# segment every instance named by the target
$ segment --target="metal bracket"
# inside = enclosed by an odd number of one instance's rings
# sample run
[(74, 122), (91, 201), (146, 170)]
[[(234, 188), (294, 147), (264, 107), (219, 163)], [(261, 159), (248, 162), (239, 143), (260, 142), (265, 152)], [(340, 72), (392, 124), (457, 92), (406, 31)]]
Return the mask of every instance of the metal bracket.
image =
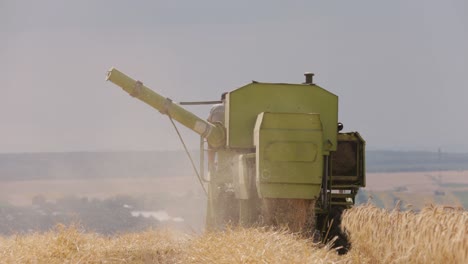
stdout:
[(133, 97), (139, 97), (141, 93), (143, 85), (144, 84), (140, 81), (136, 81), (134, 86), (133, 89), (133, 91), (129, 94)]
[(161, 115), (162, 114), (169, 115), (169, 109), (171, 106), (173, 102), (170, 98), (166, 98), (165, 103), (164, 101), (163, 109), (160, 110)]

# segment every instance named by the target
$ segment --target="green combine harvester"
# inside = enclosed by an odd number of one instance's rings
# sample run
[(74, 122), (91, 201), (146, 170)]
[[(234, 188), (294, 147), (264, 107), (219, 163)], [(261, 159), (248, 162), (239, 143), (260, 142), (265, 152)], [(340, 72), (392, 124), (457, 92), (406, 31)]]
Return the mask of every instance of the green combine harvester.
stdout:
[(131, 78), (112, 67), (106, 79), (119, 86), (132, 96), (144, 102), (200, 135), (200, 161), (199, 170), (195, 169), (202, 185), (208, 191), (206, 223), (208, 230), (223, 228), (226, 224), (248, 226), (268, 225), (275, 226), (287, 226), (294, 232), (300, 232), (308, 236), (327, 242), (337, 236), (334, 245), (342, 253), (347, 252), (349, 245), (346, 236), (339, 228), (342, 212), (353, 205), (359, 188), (365, 186), (365, 142), (358, 132), (340, 133), (343, 126), (338, 120), (338, 97), (332, 93), (313, 83), (313, 73), (305, 73), (306, 81), (301, 84), (269, 83), (253, 82), (224, 94), (222, 101), (202, 102), (188, 102), (184, 104), (203, 104), (218, 103), (213, 109), (208, 121), (195, 115), (181, 107), (184, 103), (177, 103), (156, 93), (138, 81)]

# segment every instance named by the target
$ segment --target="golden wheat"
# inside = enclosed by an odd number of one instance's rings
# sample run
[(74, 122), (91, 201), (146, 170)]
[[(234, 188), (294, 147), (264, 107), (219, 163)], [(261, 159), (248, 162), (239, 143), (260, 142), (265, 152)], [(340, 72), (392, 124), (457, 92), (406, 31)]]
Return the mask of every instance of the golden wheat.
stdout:
[(171, 263), (180, 252), (183, 244), (187, 239), (187, 235), (176, 234), (172, 231), (162, 230), (149, 230), (145, 232), (129, 234), (125, 234), (120, 236), (110, 237), (101, 236), (93, 233), (86, 233), (80, 232), (75, 226), (69, 227), (59, 226), (54, 230), (41, 234), (18, 235), (0, 239), (0, 262), (3, 263)]
[(74, 226), (69, 227), (59, 226), (50, 232), (0, 237), (0, 263), (468, 263), (468, 212), (458, 208), (429, 206), (419, 213), (383, 210), (367, 204), (345, 211), (341, 224), (349, 234), (352, 244), (352, 250), (345, 256), (339, 256), (327, 246), (320, 246), (303, 237), (284, 230), (261, 228), (229, 228), (225, 231), (209, 232), (199, 235), (190, 235), (171, 230), (149, 230), (144, 232), (124, 234), (108, 237), (92, 233), (81, 232), (79, 228)]
[(370, 205), (356, 207), (343, 213), (342, 227), (348, 232), (352, 246), (352, 251), (357, 251), (371, 262), (376, 263), (468, 263), (468, 212), (460, 208), (437, 206), (428, 206), (418, 213), (407, 211), (403, 212), (398, 210), (388, 211)]
[(240, 228), (233, 228), (221, 233), (219, 232), (207, 233), (202, 236), (194, 238), (191, 242), (189, 247), (184, 251), (183, 256), (184, 263), (287, 263), (350, 263), (350, 257), (341, 257), (328, 247), (320, 247), (309, 240), (300, 237), (285, 230), (269, 230), (262, 228), (252, 228), (248, 229)]
[(40, 234), (19, 235), (6, 238), (0, 238), (0, 263), (349, 263), (349, 257), (341, 257), (327, 247), (321, 247), (286, 231), (276, 231), (263, 228), (255, 228), (249, 229), (235, 228), (220, 232), (208, 232), (202, 235), (188, 235), (166, 230), (151, 230), (144, 232), (127, 234), (111, 237), (107, 237), (95, 234), (79, 232), (77, 227), (67, 227), (59, 226), (55, 230)]

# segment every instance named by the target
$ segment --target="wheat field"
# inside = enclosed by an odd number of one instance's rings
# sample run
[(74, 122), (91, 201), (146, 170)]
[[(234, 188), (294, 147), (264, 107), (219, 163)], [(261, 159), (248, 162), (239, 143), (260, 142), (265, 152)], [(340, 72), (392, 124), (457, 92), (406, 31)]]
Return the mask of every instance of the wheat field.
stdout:
[(171, 230), (148, 230), (144, 232), (124, 234), (110, 237), (84, 232), (77, 226), (58, 226), (50, 232), (0, 237), (0, 263), (7, 263), (468, 263), (468, 213), (462, 209), (437, 206), (429, 206), (419, 213), (382, 210), (371, 205), (356, 207), (345, 212), (342, 223), (352, 242), (352, 248), (347, 255), (341, 256), (328, 246), (317, 244), (296, 234), (291, 233), (286, 230), (276, 230), (264, 228), (229, 228), (222, 232), (207, 232), (203, 234), (186, 234)]
[(415, 213), (410, 210), (402, 212), (398, 210), (388, 211), (370, 205), (357, 207), (344, 212), (342, 226), (348, 233), (354, 252), (358, 252), (365, 257), (372, 263), (468, 263), (468, 211), (459, 208), (444, 206), (426, 206), (420, 213)]

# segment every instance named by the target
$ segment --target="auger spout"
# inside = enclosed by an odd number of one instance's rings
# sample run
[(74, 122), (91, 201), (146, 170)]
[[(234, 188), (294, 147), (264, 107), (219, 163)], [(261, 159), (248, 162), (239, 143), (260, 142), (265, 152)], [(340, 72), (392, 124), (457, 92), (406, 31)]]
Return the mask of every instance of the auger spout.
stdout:
[(225, 146), (226, 142), (226, 135), (225, 130), (222, 124), (213, 124), (202, 119), (178, 105), (173, 103), (170, 99), (162, 96), (147, 87), (141, 81), (136, 81), (113, 67), (108, 71), (106, 80), (110, 81), (120, 87), (132, 96), (146, 103), (160, 112), (169, 116), (183, 125), (205, 138), (210, 145), (215, 148)]

